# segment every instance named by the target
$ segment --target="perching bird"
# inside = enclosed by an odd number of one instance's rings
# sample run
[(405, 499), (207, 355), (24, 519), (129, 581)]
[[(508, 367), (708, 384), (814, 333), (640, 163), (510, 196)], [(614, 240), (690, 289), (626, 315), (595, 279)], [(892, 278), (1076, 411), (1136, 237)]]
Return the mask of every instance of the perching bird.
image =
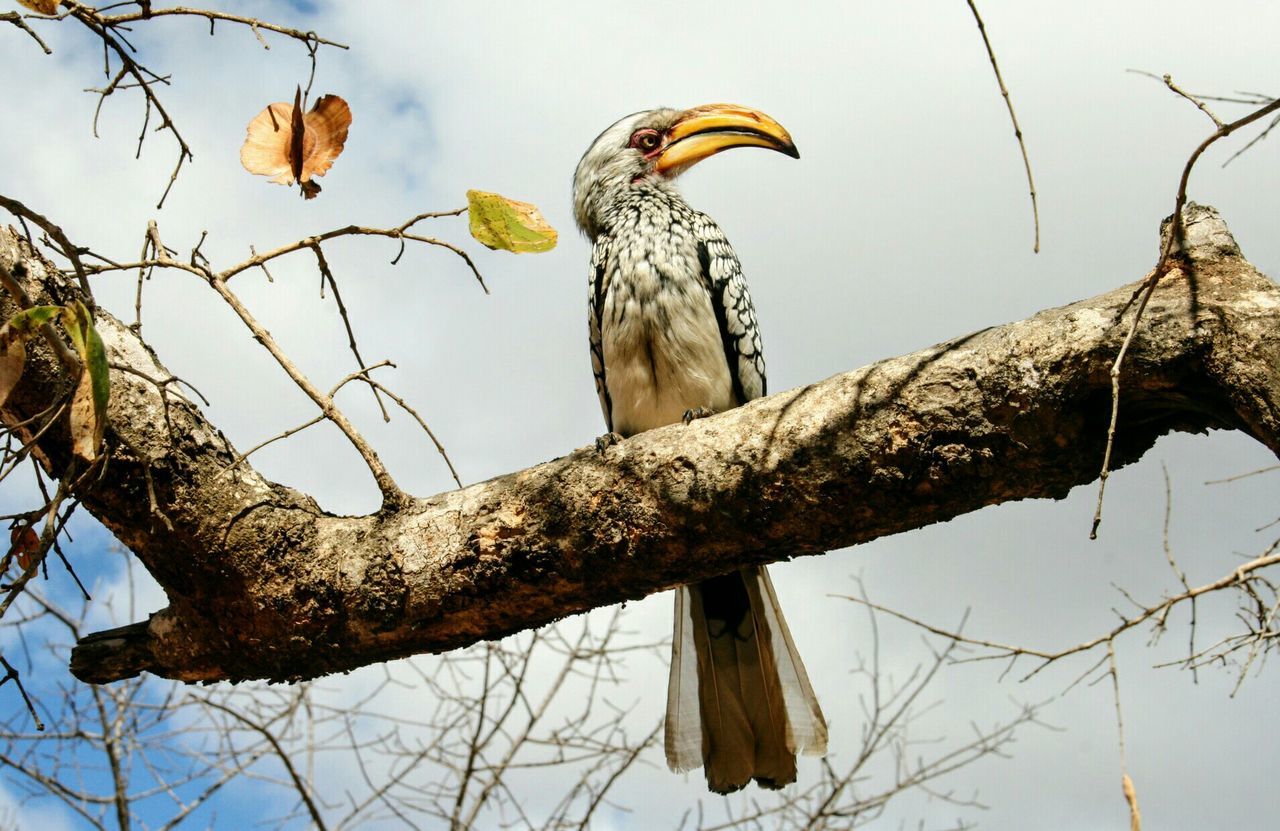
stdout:
[[(726, 148), (760, 146), (799, 158), (786, 129), (765, 114), (739, 106), (718, 104), (686, 110), (658, 109), (629, 115), (602, 132), (579, 162), (573, 183), (576, 223), (593, 242), (589, 300), (590, 347), (596, 384), (609, 433), (625, 437), (705, 413), (723, 411), (766, 393), (765, 367), (754, 310), (735, 253), (714, 220), (688, 206), (672, 184), (675, 177), (697, 162)], [(779, 788), (796, 780), (796, 753), (825, 754), (827, 726), (790, 635), (765, 568), (752, 567), (677, 589), (665, 738), (667, 762), (676, 771), (704, 766), (709, 788), (722, 794), (738, 790), (753, 779), (766, 788)]]

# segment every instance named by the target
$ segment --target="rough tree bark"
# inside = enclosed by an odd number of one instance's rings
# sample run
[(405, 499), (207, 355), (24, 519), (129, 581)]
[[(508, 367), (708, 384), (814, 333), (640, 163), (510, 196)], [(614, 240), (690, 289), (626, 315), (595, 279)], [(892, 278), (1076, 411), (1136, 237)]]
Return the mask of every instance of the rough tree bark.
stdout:
[[(72, 671), (82, 680), (105, 683), (145, 671), (189, 681), (307, 678), (406, 655), (459, 647), (745, 565), (817, 553), (937, 522), (990, 504), (1033, 497), (1058, 497), (1097, 478), (1111, 405), (1109, 370), (1128, 324), (1134, 285), (769, 397), (716, 417), (641, 434), (598, 455), (592, 448), (454, 492), (416, 499), (364, 517), (330, 516), (303, 493), (265, 480), (246, 463), (227, 469), (237, 455), (194, 405), (169, 395), (167, 407), (154, 382), (170, 375), (131, 330), (100, 309), (96, 318), (112, 362), (142, 374), (113, 370), (107, 467), (76, 496), (142, 561), (168, 593), (170, 605), (144, 622), (85, 638), (72, 654)], [(1125, 366), (1115, 466), (1132, 462), (1169, 430), (1241, 429), (1280, 455), (1280, 289), (1248, 263), (1212, 208), (1188, 207), (1187, 255), (1155, 292)], [(0, 257), (36, 302), (66, 302), (78, 289), (12, 231), (0, 230)], [(48, 349), (33, 349), (27, 372), (2, 414), (11, 427), (47, 407), (71, 383)], [(54, 430), (39, 440), (39, 461), (56, 477), (70, 462), (66, 430)], [(149, 507), (147, 466), (163, 518)]]

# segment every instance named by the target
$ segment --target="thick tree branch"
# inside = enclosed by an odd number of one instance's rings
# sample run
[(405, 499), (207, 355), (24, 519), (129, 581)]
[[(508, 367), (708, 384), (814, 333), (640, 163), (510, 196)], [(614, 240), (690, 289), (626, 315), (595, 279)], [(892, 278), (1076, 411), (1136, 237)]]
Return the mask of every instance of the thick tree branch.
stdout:
[[(108, 443), (113, 455), (102, 478), (77, 495), (143, 562), (168, 592), (171, 605), (144, 623), (85, 638), (72, 655), (72, 670), (84, 680), (104, 683), (144, 671), (187, 680), (306, 678), (418, 652), (453, 648), (745, 565), (816, 553), (937, 522), (990, 504), (1033, 497), (1058, 497), (1096, 477), (1110, 413), (1110, 367), (1126, 329), (1123, 312), (1135, 289), (1129, 287), (764, 399), (719, 416), (637, 435), (599, 455), (588, 448), (523, 471), (358, 518), (328, 515), (305, 495), (263, 479), (238, 455), (193, 404), (170, 397), (167, 420), (156, 387), (134, 374), (113, 371)], [(1186, 270), (1165, 277), (1150, 301), (1126, 363), (1115, 462), (1130, 463), (1170, 430), (1241, 429), (1280, 454), (1280, 289), (1242, 258), (1226, 227), (1211, 209), (1188, 206)], [(0, 261), (11, 265), (37, 303), (74, 294), (76, 287), (13, 233), (0, 231)], [(69, 382), (53, 357), (33, 348), (27, 373), (5, 406), (10, 426), (45, 408)], [(97, 322), (112, 360), (152, 377), (170, 376), (129, 328), (99, 310)], [(65, 429), (52, 431), (39, 442), (41, 462), (56, 476), (69, 461)], [(163, 528), (150, 508), (144, 471), (135, 453), (147, 454), (157, 502), (174, 529)]]

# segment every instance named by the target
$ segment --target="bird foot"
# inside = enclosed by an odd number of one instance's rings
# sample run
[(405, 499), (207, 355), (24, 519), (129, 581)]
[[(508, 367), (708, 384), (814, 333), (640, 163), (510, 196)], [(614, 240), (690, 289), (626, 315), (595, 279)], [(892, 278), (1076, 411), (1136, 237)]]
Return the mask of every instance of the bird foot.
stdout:
[(686, 426), (695, 420), (709, 417), (716, 414), (715, 410), (701, 406), (695, 409), (690, 409), (686, 410), (682, 418), (683, 422)]
[(599, 455), (603, 455), (608, 448), (622, 441), (623, 437), (619, 434), (611, 431), (599, 437), (595, 441), (596, 450)]

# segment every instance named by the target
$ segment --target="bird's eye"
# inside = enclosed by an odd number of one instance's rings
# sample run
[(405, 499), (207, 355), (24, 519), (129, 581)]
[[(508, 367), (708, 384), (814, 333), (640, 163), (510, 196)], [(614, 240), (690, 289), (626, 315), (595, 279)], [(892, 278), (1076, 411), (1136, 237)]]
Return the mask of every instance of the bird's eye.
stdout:
[(629, 146), (640, 150), (646, 154), (656, 149), (661, 144), (661, 138), (658, 132), (652, 129), (642, 129), (637, 131), (632, 135)]

